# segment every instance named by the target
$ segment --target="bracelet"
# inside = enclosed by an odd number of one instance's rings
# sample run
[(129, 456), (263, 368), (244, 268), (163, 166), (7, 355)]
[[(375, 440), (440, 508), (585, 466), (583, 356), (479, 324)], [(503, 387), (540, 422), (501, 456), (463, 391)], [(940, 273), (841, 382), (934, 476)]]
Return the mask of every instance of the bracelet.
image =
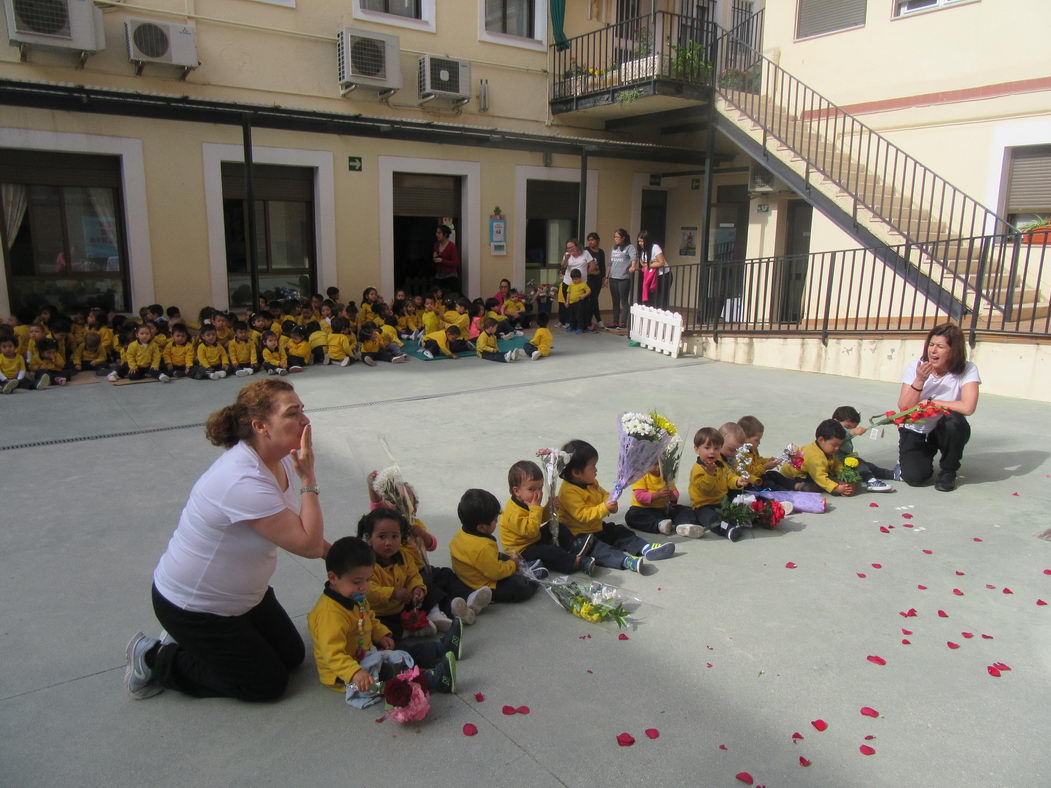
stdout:
[(311, 486), (305, 486), (301, 487), (300, 494), (313, 493), (319, 496), (319, 485), (313, 485)]
[(918, 388), (914, 385), (910, 384), (910, 388), (911, 388), (916, 391), (922, 393), (923, 388), (922, 387)]

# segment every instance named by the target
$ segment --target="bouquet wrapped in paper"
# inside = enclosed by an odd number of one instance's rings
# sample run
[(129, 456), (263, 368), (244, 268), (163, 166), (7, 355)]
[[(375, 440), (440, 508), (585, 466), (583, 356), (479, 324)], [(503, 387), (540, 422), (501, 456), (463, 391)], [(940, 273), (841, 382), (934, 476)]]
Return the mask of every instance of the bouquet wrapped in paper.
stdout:
[(615, 622), (620, 629), (628, 626), (631, 613), (635, 611), (641, 603), (639, 599), (613, 586), (594, 581), (578, 582), (563, 575), (550, 580), (537, 580), (548, 595), (564, 610), (574, 616), (593, 623)]
[(673, 433), (659, 459), (661, 476), (667, 486), (675, 487), (684, 444), (682, 438)]
[[(556, 448), (538, 450), (537, 455), (541, 461), (547, 495), (548, 505), (552, 502), (555, 496), (561, 473), (570, 459), (571, 455)], [(550, 506), (550, 517), (547, 522), (552, 538), (557, 545), (558, 537), (559, 526), (554, 506)]]
[(900, 426), (906, 424), (920, 423), (929, 419), (949, 414), (951, 410), (933, 405), (931, 401), (926, 401), (899, 412), (888, 411), (879, 416), (870, 417), (870, 428), (885, 425), (894, 424)]
[(732, 462), (732, 468), (736, 476), (741, 477), (749, 477), (750, 452), (751, 454), (752, 444), (748, 443), (743, 443), (737, 449)]
[(827, 502), (825, 497), (819, 493), (796, 491), (783, 491), (763, 490), (754, 492), (754, 496), (781, 503), (787, 502), (792, 504), (794, 512), (817, 513), (825, 513)]
[[(648, 469), (657, 463), (671, 438), (669, 433), (657, 425), (653, 414), (629, 412), (622, 414), (618, 422), (620, 441), (616, 474), (609, 501), (614, 503), (628, 487), (647, 473)], [(667, 424), (671, 423), (661, 419)]]
[(775, 528), (785, 515), (784, 509), (779, 502), (749, 493), (737, 495), (734, 499), (729, 496), (723, 499), (717, 510), (717, 516), (726, 526), (737, 526), (750, 528), (756, 525), (770, 529)]
[[(377, 471), (371, 483), (373, 491), (382, 499), (385, 504), (401, 513), (411, 525), (416, 516), (418, 502), (414, 491), (411, 486), (403, 479), (400, 468), (397, 463)], [(423, 561), (424, 565), (429, 565), (427, 557), (427, 547), (420, 538), (413, 537), (414, 542)]]
[(383, 693), (387, 718), (403, 723), (411, 721), (422, 721), (430, 710), (429, 693), (425, 679), (417, 665), (410, 669), (384, 682)]
[(776, 467), (780, 467), (785, 464), (789, 464), (797, 470), (801, 469), (804, 461), (802, 450), (797, 444), (789, 443), (785, 448), (778, 456), (774, 458), (778, 464)]

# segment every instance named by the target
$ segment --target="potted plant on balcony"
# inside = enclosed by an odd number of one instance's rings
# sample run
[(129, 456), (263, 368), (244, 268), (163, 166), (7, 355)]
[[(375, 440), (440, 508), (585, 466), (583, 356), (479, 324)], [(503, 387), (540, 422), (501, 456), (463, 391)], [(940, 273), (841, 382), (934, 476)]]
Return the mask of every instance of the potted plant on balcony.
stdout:
[(704, 82), (710, 77), (712, 68), (711, 64), (707, 58), (705, 48), (699, 41), (689, 41), (682, 46), (672, 45), (671, 76), (675, 78), (690, 82)]
[(760, 89), (762, 74), (761, 64), (757, 63), (747, 69), (737, 68), (728, 68), (719, 74), (719, 86), (726, 89), (758, 94)]
[(1034, 245), (1051, 245), (1051, 217), (1042, 217), (1038, 216), (1036, 219), (1022, 224), (1018, 228), (1021, 233), (1021, 239), (1023, 243)]

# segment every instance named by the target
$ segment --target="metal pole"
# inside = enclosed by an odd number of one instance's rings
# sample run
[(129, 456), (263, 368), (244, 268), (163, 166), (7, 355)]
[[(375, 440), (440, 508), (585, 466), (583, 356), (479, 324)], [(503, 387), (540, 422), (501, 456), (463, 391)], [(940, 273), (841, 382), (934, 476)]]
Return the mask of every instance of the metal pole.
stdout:
[(247, 247), (252, 299), (251, 312), (258, 311), (258, 304), (260, 293), (259, 285), (256, 217), (254, 209), (254, 192), (252, 142), (252, 129), (250, 116), (244, 115), (242, 122), (244, 161), (245, 201), (247, 213), (246, 231), (247, 235)]
[(586, 224), (587, 190), (588, 156), (586, 149), (582, 148), (580, 156), (580, 179), (578, 193), (578, 224), (577, 235), (582, 247), (585, 248)]
[(698, 290), (698, 312), (702, 312), (707, 319), (709, 306), (711, 269), (710, 250), (711, 210), (713, 191), (713, 180), (712, 173), (715, 154), (715, 109), (714, 90), (708, 108), (708, 134), (703, 181), (703, 206), (701, 223), (700, 256), (700, 280)]

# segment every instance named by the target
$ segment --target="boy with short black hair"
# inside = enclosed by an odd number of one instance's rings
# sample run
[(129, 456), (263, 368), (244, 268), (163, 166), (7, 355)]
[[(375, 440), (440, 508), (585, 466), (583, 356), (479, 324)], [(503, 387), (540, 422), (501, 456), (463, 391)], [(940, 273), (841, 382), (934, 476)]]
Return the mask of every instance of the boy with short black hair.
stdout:
[(421, 342), (420, 353), (429, 359), (433, 359), (439, 353), (453, 359), (459, 359), (458, 353), (472, 349), (468, 343), (461, 339), (461, 332), (459, 326), (451, 325), (444, 329), (440, 329), (431, 333), (425, 334)]
[(549, 356), (552, 348), (553, 337), (549, 329), (547, 328), (550, 317), (550, 313), (542, 312), (537, 314), (536, 319), (537, 327), (532, 338), (524, 344), (524, 351), (533, 360), (537, 360), (543, 357)]
[(884, 480), (894, 479), (894, 472), (861, 459), (854, 450), (852, 441), (854, 437), (864, 435), (868, 428), (858, 426), (862, 415), (852, 406), (845, 405), (836, 408), (831, 418), (838, 422), (845, 430), (846, 436), (836, 455), (842, 460), (851, 455), (859, 461), (856, 470), (864, 481), (869, 492), (894, 492), (895, 488), (887, 484)]
[(571, 281), (565, 295), (569, 323), (566, 329), (581, 335), (585, 326), (589, 324), (589, 316), (586, 310), (589, 304), (588, 298), (591, 292), (579, 269), (575, 268), (570, 271)]
[[(379, 621), (367, 600), (370, 579), (374, 572), (375, 556), (370, 547), (359, 538), (347, 536), (336, 540), (330, 547), (325, 559), (327, 579), (323, 593), (308, 616), (308, 627), (313, 641), (315, 661), (321, 683), (333, 690), (343, 692), (351, 685), (360, 692), (372, 691), (376, 680), (385, 681), (399, 672), (386, 662), (386, 655), (378, 652), (376, 646), (385, 651), (394, 651), (395, 644), (389, 629)], [(432, 692), (453, 693), (456, 689), (456, 657), (448, 651), (441, 662), (434, 668), (422, 671)]]
[(248, 324), (242, 321), (236, 321), (233, 325), (233, 336), (229, 343), (227, 348), (231, 366), (233, 367), (235, 376), (242, 377), (253, 375), (259, 368), (259, 355), (256, 342), (250, 336)]
[(724, 434), (712, 427), (705, 427), (696, 431), (693, 442), (697, 459), (691, 470), (689, 487), (690, 503), (694, 511), (696, 523), (734, 542), (739, 541), (743, 535), (743, 531), (738, 525), (726, 526), (718, 522), (717, 508), (728, 494), (735, 494), (748, 483), (748, 476), (736, 476), (727, 464), (719, 462), (724, 445)]
[(834, 495), (853, 496), (856, 490), (854, 485), (835, 481), (832, 477), (839, 473), (843, 467), (843, 461), (836, 455), (846, 437), (846, 431), (840, 423), (833, 419), (826, 419), (819, 424), (815, 432), (815, 441), (803, 447), (803, 466), (798, 470), (789, 463), (784, 463), (780, 469), (780, 473), (789, 478), (802, 480), (801, 489), (818, 492), (823, 491)]
[(50, 383), (50, 376), (46, 375), (42, 376), (40, 380), (34, 381), (28, 373), (24, 357), (18, 353), (16, 336), (12, 335), (0, 338), (0, 394), (11, 394), (18, 388), (32, 389), (39, 388), (46, 388)]

